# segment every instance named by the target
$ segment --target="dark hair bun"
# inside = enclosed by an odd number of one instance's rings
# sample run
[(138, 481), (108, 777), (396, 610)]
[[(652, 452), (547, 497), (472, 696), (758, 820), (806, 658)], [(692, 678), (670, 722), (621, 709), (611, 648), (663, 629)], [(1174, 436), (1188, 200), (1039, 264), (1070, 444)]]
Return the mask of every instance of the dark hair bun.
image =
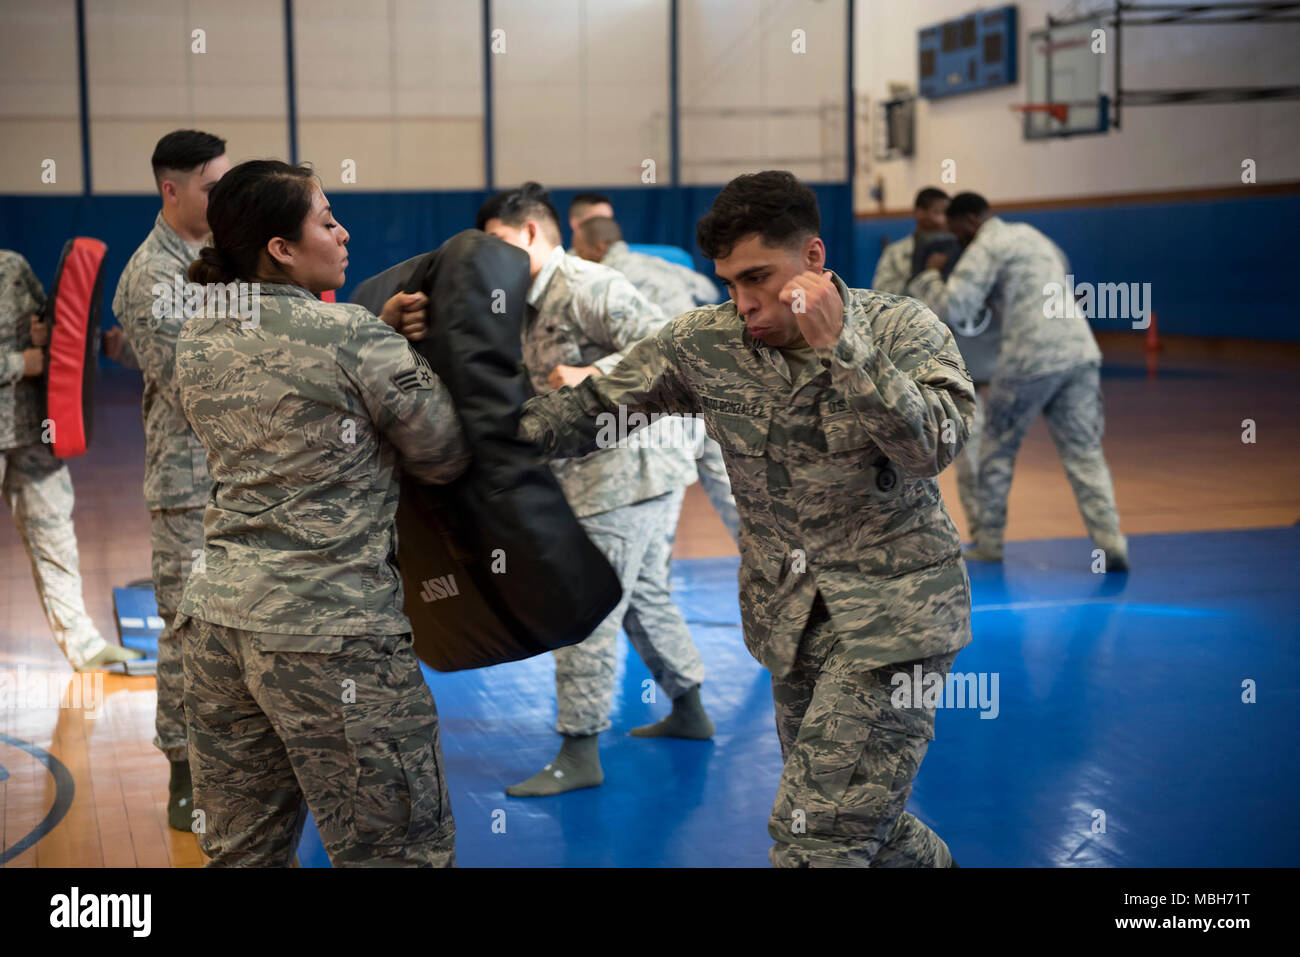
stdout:
[(212, 246), (205, 246), (200, 251), (199, 258), (190, 265), (188, 272), (188, 276), (191, 281), (203, 285), (211, 283), (228, 283), (236, 280), (229, 266), (227, 259), (219, 250)]

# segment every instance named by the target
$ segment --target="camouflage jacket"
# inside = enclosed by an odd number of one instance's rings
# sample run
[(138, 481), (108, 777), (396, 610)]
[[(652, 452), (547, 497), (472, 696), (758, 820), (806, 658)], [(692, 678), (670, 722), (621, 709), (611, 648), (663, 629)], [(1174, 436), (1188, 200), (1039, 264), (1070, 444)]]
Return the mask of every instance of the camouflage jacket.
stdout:
[(262, 284), (256, 325), (234, 317), (192, 317), (182, 329), (177, 348), (177, 378), (184, 411), (207, 450), (214, 483), (206, 514), (202, 573), (191, 571), (180, 609), (184, 614), (226, 626), (263, 633), (263, 644), (282, 650), (322, 652), (337, 651), (343, 635), (382, 635), (409, 632), (398, 568), (394, 522), (399, 493), (399, 466), (424, 481), (446, 483), (464, 472), (470, 458), (446, 387), (401, 336), (359, 305), (322, 303), (299, 286)]
[[(845, 305), (842, 337), (792, 382), (782, 354), (750, 336), (732, 301), (686, 313), (629, 351), (625, 360), (607, 375), (526, 403), (519, 433), (551, 455), (577, 455), (592, 447), (596, 416), (622, 405), (638, 411), (703, 412), (709, 435), (720, 443), (740, 517), (740, 601), (746, 644), (755, 657), (776, 675), (788, 674), (815, 597), (820, 591), (848, 652), (865, 669), (953, 650), (969, 642), (969, 591), (931, 593), (926, 570), (961, 571), (959, 541), (934, 477), (953, 459), (966, 439), (974, 408), (974, 391), (950, 331), (916, 300), (850, 288), (831, 273)], [(925, 630), (910, 627), (929, 618), (959, 621), (958, 626)], [(885, 599), (889, 614), (870, 611)]]
[(601, 263), (625, 275), (643, 296), (662, 309), (665, 315), (670, 318), (692, 309), (702, 303), (715, 303), (719, 297), (718, 289), (708, 278), (692, 270), (658, 257), (632, 251), (625, 242), (620, 241), (611, 245)]
[(923, 300), (941, 319), (952, 325), (974, 324), (987, 300), (1000, 327), (1000, 345), (994, 375), (998, 379), (1032, 377), (1055, 373), (1081, 364), (1099, 364), (1102, 358), (1087, 319), (1074, 313), (1058, 318), (1049, 316), (1049, 283), (1066, 287), (1066, 263), (1064, 255), (1052, 241), (1028, 224), (1007, 222), (992, 216), (984, 222), (945, 283), (937, 271), (928, 269), (915, 276), (908, 288), (908, 294)]
[(883, 250), (875, 272), (871, 287), (875, 291), (899, 295), (904, 294), (911, 276), (912, 264), (915, 248), (915, 234), (910, 234), (902, 239), (890, 244)]
[[(546, 380), (556, 365), (592, 366), (606, 372), (618, 364), (627, 348), (658, 331), (667, 322), (660, 309), (642, 296), (626, 278), (608, 267), (571, 256), (557, 247), (530, 287), (527, 313), (522, 334), (524, 364), (534, 391), (540, 395), (553, 391)], [(602, 448), (580, 459), (552, 463), (553, 470), (574, 513), (580, 518), (636, 503), (690, 484), (697, 477), (692, 442), (648, 441), (649, 447)]]
[(24, 377), (23, 351), (32, 347), (30, 332), (30, 317), (42, 311), (45, 301), (42, 286), (24, 257), (15, 252), (0, 249), (0, 451), (41, 442), (41, 423), (46, 412), (41, 377)]
[[(181, 410), (175, 371), (177, 337), (185, 320), (183, 309), (173, 302), (177, 279), (186, 284), (188, 268), (204, 244), (184, 242), (159, 213), (152, 231), (127, 263), (118, 285), (112, 307), (144, 379), (142, 414), (146, 443), (143, 497), (150, 510), (199, 507), (206, 504), (211, 483), (202, 446)], [(169, 297), (163, 300), (152, 291), (156, 283), (168, 287)]]

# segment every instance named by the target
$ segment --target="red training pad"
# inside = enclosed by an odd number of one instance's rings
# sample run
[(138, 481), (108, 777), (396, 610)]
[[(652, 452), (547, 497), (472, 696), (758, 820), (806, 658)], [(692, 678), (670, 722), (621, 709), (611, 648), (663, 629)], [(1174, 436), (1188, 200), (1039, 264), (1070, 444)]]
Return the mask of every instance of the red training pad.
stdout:
[(49, 361), (47, 376), (47, 415), (53, 424), (53, 454), (60, 458), (79, 456), (87, 451), (93, 422), (92, 405), (99, 334), (103, 263), (107, 248), (101, 240), (85, 237), (75, 237), (66, 243), (44, 314), (50, 324)]

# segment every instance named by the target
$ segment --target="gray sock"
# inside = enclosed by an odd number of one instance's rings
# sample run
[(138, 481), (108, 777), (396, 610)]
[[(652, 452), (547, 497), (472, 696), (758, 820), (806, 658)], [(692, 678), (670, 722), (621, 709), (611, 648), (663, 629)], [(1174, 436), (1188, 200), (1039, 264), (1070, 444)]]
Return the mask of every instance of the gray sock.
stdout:
[(577, 789), (599, 786), (603, 783), (603, 772), (600, 765), (597, 743), (599, 734), (582, 736), (565, 735), (560, 750), (555, 759), (534, 776), (518, 784), (506, 787), (506, 794), (513, 797), (528, 797), (554, 795)]
[(643, 737), (674, 737), (695, 740), (707, 740), (713, 736), (715, 726), (707, 714), (700, 699), (700, 685), (695, 686), (674, 699), (671, 713), (663, 719), (653, 724), (632, 729), (629, 733), (634, 736)]

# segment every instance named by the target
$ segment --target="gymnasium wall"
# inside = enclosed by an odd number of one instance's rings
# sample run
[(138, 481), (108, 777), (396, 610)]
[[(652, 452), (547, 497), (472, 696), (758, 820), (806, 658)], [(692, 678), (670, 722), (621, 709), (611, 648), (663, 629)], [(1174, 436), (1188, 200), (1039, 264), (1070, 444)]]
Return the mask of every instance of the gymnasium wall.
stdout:
[[(1026, 141), (1010, 104), (1028, 101), (1027, 34), (1045, 26), (1048, 12), (1058, 16), (1114, 5), (1056, 0), (1019, 0), (1019, 79), (1016, 85), (917, 103), (915, 156), (879, 162), (872, 154), (868, 129), (860, 127), (855, 197), (860, 217), (855, 225), (856, 275), (870, 281), (883, 238), (897, 239), (912, 229), (906, 212), (919, 188), (935, 184), (952, 193), (971, 189), (1008, 208), (1004, 218), (1028, 222), (1052, 236), (1067, 252), (1079, 282), (1149, 282), (1161, 333), (1300, 340), (1287, 271), (1270, 266), (1262, 250), (1291, 246), (1288, 224), (1300, 209), (1300, 193), (1277, 195), (1300, 184), (1300, 101), (1125, 107), (1120, 131), (1060, 139)], [(1145, 89), (1300, 84), (1300, 24), (1133, 27), (1122, 31), (1123, 84), (1126, 89)], [(855, 93), (859, 105), (888, 97), (890, 82), (917, 85), (917, 29), (976, 10), (970, 0), (859, 0), (855, 18)], [(1257, 184), (1242, 185), (1242, 160), (1256, 161)], [(1096, 329), (1130, 329), (1124, 320), (1093, 319)], [(956, 183), (941, 182), (943, 162), (955, 160)], [(882, 186), (884, 215), (868, 191)], [(1103, 90), (1110, 84), (1111, 66), (1105, 63)]]
[[(472, 225), (475, 211), (489, 192), (531, 178), (549, 186), (562, 215), (573, 192), (595, 188), (610, 194), (630, 240), (677, 244), (695, 253), (694, 225), (722, 184), (741, 172), (781, 166), (816, 185), (825, 207), (828, 242), (847, 254), (853, 233), (847, 184), (847, 0), (681, 0), (677, 4), (676, 65), (679, 149), (674, 157), (671, 95), (674, 61), (670, 0), (493, 0), (486, 39), (482, 0), (122, 0), (84, 3), (84, 57), (79, 57), (76, 0), (7, 0), (0, 12), (0, 245), (24, 252), (47, 283), (65, 237), (92, 233), (110, 244), (105, 285), (110, 293), (126, 260), (148, 231), (158, 207), (147, 159), (161, 134), (189, 125), (226, 137), (232, 162), (269, 155), (312, 162), (338, 215), (352, 234), (348, 289), (366, 276)], [(83, 151), (78, 74), (84, 58), (88, 148)], [(796, 28), (804, 34), (804, 51), (794, 53), (791, 37)], [(485, 56), (491, 56), (491, 97), (486, 94)], [(42, 176), (51, 159), (57, 176)]]
[[(907, 159), (875, 161), (863, 142), (857, 186), (858, 210), (876, 208), (867, 192), (878, 177), (884, 180), (884, 207), (895, 211), (908, 207), (919, 188), (938, 184), (945, 159), (956, 161), (956, 190), (973, 189), (993, 201), (1047, 200), (1241, 185), (1242, 159), (1255, 159), (1259, 184), (1300, 181), (1300, 152), (1295, 149), (1300, 123), (1300, 101), (1124, 107), (1121, 130), (1061, 139), (1024, 141), (1019, 117), (1009, 105), (1027, 101), (1028, 34), (1045, 26), (1047, 13), (1061, 14), (1072, 6), (1064, 0), (1019, 0), (1019, 82), (1013, 85), (917, 103), (915, 156)], [(1123, 85), (1127, 89), (1147, 89), (1300, 84), (1300, 23), (1260, 25), (1126, 27), (1122, 32)], [(858, 100), (888, 98), (889, 82), (917, 85), (917, 30), (972, 11), (980, 5), (966, 0), (859, 0), (856, 13), (855, 88)], [(1115, 43), (1111, 35), (1102, 75), (1108, 84)], [(1074, 9), (1096, 9), (1101, 3), (1073, 3)]]
[[(146, 159), (162, 133), (187, 125), (225, 135), (234, 161), (267, 155), (312, 161), (353, 240), (348, 289), (366, 276), (469, 226), (487, 191), (535, 177), (551, 187), (561, 213), (574, 191), (596, 188), (611, 195), (629, 238), (694, 248), (694, 225), (721, 184), (740, 172), (785, 167), (816, 186), (822, 205), (830, 263), (854, 285), (869, 285), (882, 237), (897, 238), (909, 229), (903, 215), (917, 187), (936, 182), (943, 158), (957, 162), (957, 189), (975, 189), (1050, 233), (1070, 254), (1081, 282), (1151, 282), (1163, 332), (1296, 339), (1280, 271), (1270, 270), (1256, 250), (1282, 247), (1295, 197), (1252, 195), (1240, 183), (1240, 159), (1256, 159), (1260, 187), (1300, 180), (1300, 158), (1291, 147), (1300, 124), (1298, 104), (1149, 107), (1126, 110), (1123, 131), (1059, 141), (1025, 142), (1007, 104), (1025, 99), (1024, 38), (1060, 0), (1020, 2), (1021, 85), (919, 105), (917, 155), (909, 160), (875, 161), (865, 127), (858, 130), (854, 203), (848, 188), (846, 0), (679, 0), (674, 51), (668, 0), (491, 0), (490, 39), (484, 39), (483, 0), (118, 0), (84, 3), (84, 56), (78, 56), (76, 0), (6, 0), (0, 10), (0, 244), (23, 252), (48, 284), (64, 239), (79, 232), (108, 241), (107, 296), (158, 210)], [(1125, 68), (1134, 86), (1280, 82), (1294, 71), (1297, 26), (1134, 28), (1125, 34)], [(916, 28), (973, 9), (958, 0), (855, 0), (853, 68), (859, 101), (884, 95), (889, 81), (916, 82)], [(1245, 198), (1186, 199), (1169, 192), (1234, 186)], [(83, 150), (78, 64), (85, 60), (88, 148)], [(885, 213), (865, 193), (877, 178), (884, 180)], [(1188, 282), (1189, 275), (1214, 281), (1213, 295)], [(195, 28), (203, 29), (204, 53), (193, 52)], [(41, 177), (48, 158), (58, 169), (52, 183)], [(493, 57), (489, 98), (483, 60)], [(678, 111), (671, 110), (675, 56)]]

